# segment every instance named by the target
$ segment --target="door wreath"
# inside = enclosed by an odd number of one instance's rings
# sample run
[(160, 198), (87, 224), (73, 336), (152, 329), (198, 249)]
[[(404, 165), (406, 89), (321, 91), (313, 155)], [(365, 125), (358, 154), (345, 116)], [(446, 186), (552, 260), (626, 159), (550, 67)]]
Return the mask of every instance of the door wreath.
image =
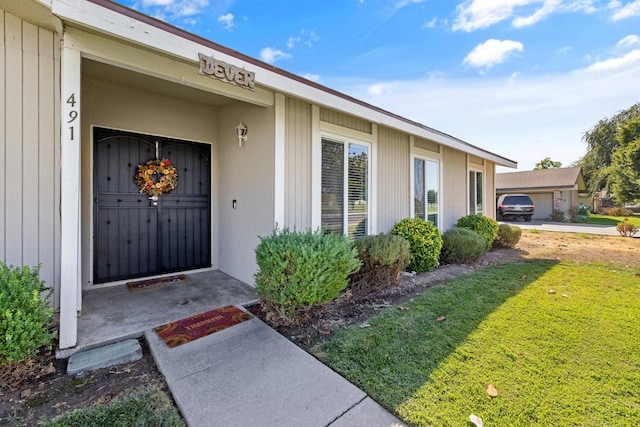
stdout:
[(176, 188), (178, 180), (177, 172), (171, 161), (165, 158), (159, 159), (155, 158), (148, 161), (144, 164), (138, 165), (138, 172), (135, 174), (134, 179), (139, 188), (140, 193), (145, 193), (150, 196), (155, 197), (161, 194), (167, 194)]

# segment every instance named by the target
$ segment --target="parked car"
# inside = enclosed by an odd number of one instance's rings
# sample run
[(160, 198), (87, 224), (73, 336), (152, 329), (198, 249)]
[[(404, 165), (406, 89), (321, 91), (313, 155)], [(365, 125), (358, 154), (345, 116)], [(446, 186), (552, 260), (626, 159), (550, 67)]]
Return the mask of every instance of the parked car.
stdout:
[(535, 206), (531, 198), (525, 194), (504, 194), (499, 197), (497, 203), (497, 209), (496, 216), (497, 220), (501, 220), (521, 218), (525, 221), (530, 222), (535, 210)]

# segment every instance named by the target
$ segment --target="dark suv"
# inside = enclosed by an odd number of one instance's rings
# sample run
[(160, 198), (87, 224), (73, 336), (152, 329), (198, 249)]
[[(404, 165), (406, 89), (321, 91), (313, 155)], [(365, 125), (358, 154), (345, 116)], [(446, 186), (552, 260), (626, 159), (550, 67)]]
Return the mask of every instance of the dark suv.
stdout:
[(524, 194), (504, 194), (499, 197), (497, 203), (497, 211), (496, 220), (502, 220), (520, 218), (527, 222), (531, 221), (535, 207), (533, 202), (529, 196)]

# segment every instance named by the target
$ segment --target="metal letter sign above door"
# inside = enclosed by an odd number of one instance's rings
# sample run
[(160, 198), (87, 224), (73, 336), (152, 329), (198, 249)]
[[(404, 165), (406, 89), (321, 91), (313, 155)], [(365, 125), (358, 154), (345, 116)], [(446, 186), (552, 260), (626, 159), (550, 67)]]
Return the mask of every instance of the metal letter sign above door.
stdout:
[(212, 78), (244, 88), (251, 90), (255, 90), (255, 73), (232, 65), (203, 54), (199, 52), (199, 62), (200, 66), (199, 70), (199, 74), (208, 76)]
[[(209, 145), (96, 128), (94, 132), (94, 283), (99, 283), (210, 266), (211, 219), (211, 169)], [(164, 172), (173, 170), (180, 178), (169, 192), (161, 192), (150, 197), (133, 178), (140, 173), (139, 165), (147, 170), (150, 161), (154, 171), (160, 170)], [(156, 176), (153, 184), (161, 183)]]

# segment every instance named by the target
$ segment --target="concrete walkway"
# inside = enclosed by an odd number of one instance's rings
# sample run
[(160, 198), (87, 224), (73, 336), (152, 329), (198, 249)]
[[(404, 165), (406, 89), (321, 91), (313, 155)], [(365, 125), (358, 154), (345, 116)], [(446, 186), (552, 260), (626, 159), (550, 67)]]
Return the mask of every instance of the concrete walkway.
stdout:
[(377, 427), (400, 426), (404, 424), (371, 399), (362, 391), (256, 318), (224, 330), (171, 349), (152, 331), (146, 332), (145, 336), (158, 367), (164, 376), (178, 406), (189, 426), (243, 426), (331, 426), (335, 427), (358, 426)]
[(565, 223), (537, 220), (532, 220), (531, 222), (515, 221), (500, 221), (508, 224), (515, 225), (523, 229), (534, 229), (544, 231), (579, 233), (616, 236), (621, 236), (614, 226), (599, 225), (593, 224), (569, 223)]

